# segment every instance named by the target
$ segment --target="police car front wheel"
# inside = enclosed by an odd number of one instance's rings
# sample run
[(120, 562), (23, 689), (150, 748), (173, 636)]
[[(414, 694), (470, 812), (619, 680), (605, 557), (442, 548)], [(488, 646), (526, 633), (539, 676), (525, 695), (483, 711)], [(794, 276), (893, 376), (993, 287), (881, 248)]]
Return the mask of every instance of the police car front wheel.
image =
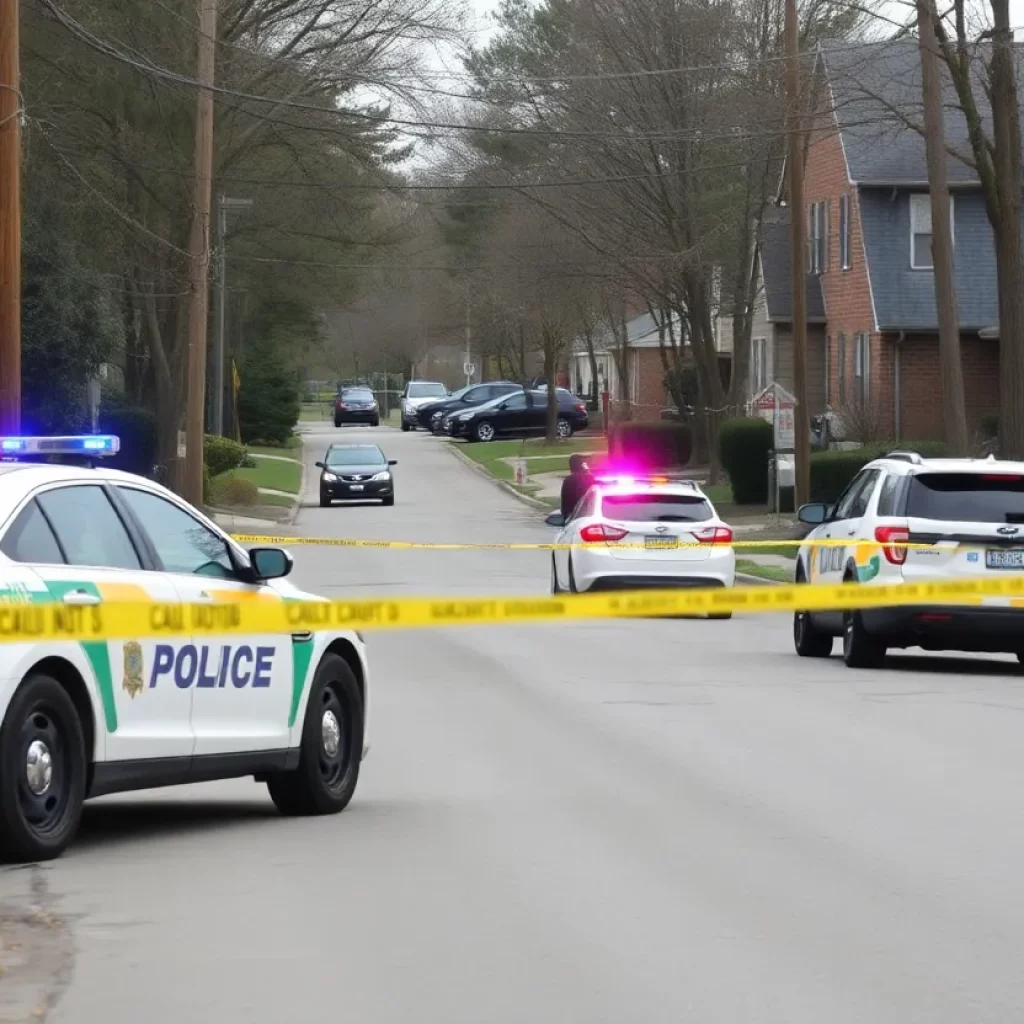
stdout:
[(86, 789), (87, 761), (82, 723), (67, 691), (51, 676), (35, 674), (26, 678), (13, 697), (0, 732), (0, 859), (11, 861), (39, 861), (57, 857), (73, 839), (79, 825)]
[(363, 745), (364, 710), (358, 683), (348, 662), (339, 655), (328, 653), (320, 663), (310, 692), (302, 734), (299, 765), (295, 770), (270, 776), (267, 781), (270, 796), (280, 811), (288, 815), (315, 815), (337, 813), (345, 808), (353, 796), (358, 779)]

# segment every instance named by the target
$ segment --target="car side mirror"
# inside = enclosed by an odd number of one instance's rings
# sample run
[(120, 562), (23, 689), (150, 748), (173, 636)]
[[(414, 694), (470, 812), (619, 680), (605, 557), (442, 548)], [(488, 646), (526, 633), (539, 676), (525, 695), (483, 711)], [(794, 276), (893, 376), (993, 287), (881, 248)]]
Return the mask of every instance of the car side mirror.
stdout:
[(290, 574), (294, 564), (291, 555), (282, 548), (270, 547), (250, 549), (249, 554), (251, 564), (254, 575), (261, 580), (268, 580), (282, 578)]
[(326, 467), (325, 463), (321, 461), (318, 461), (314, 463), (317, 468), (326, 469)]
[(390, 466), (394, 466), (398, 464), (397, 460), (388, 460), (388, 465)]
[(553, 512), (544, 520), (547, 526), (559, 528), (564, 527), (566, 523), (566, 517), (559, 512)]
[(823, 524), (829, 517), (829, 506), (823, 503), (812, 503), (801, 506), (797, 513), (797, 517), (800, 522), (808, 525), (817, 526)]

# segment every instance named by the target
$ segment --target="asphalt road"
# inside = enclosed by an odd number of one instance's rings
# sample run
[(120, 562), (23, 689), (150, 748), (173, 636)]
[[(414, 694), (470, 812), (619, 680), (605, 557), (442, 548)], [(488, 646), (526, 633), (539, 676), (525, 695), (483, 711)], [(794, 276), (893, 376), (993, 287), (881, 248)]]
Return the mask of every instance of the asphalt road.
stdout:
[[(884, 671), (863, 673), (794, 657), (787, 619), (737, 617), (730, 622), (654, 621), (373, 635), (373, 748), (351, 809), (336, 818), (299, 821), (277, 818), (262, 787), (244, 781), (104, 799), (88, 806), (81, 841), (59, 863), (0, 874), (8, 946), (0, 955), (0, 1021), (46, 1018), (64, 1024), (282, 1024), (533, 1024), (777, 1022), (781, 1024), (1003, 1024), (1024, 1019), (1024, 817), (1024, 680), (1007, 660), (894, 655)], [(399, 463), (396, 507), (316, 507), (312, 474), (297, 528), (307, 534), (436, 540), (541, 539), (539, 516), (460, 464), (432, 438), (371, 430)], [(323, 594), (546, 592), (549, 563), (537, 553), (447, 553), (298, 548), (296, 581)]]

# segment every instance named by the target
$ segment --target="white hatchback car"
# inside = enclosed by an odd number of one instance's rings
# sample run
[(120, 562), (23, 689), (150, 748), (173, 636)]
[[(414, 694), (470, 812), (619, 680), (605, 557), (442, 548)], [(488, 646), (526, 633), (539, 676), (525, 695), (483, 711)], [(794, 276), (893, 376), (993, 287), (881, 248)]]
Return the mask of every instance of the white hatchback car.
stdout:
[(735, 556), (732, 529), (719, 518), (710, 500), (693, 481), (655, 476), (640, 478), (627, 477), (599, 479), (585, 494), (567, 521), (557, 512), (547, 518), (548, 525), (561, 527), (555, 543), (568, 546), (552, 551), (552, 592), (583, 592), (616, 589), (699, 587), (733, 587), (735, 580)]
[[(799, 520), (814, 526), (798, 553), (795, 570), (796, 583), (898, 584), (1024, 574), (1024, 463), (993, 459), (926, 459), (913, 452), (893, 452), (866, 465), (832, 507), (821, 504), (804, 505), (799, 511)], [(851, 667), (880, 666), (889, 648), (919, 647), (930, 650), (953, 650), (1015, 654), (1024, 662), (1024, 609), (1003, 598), (986, 598), (971, 606), (904, 606), (831, 613), (797, 612), (793, 621), (796, 652), (805, 657), (829, 657), (835, 637), (842, 636), (844, 661)]]
[[(85, 799), (115, 792), (244, 776), (266, 782), (273, 802), (287, 815), (340, 812), (352, 798), (367, 745), (369, 671), (363, 641), (354, 631), (328, 629), (301, 632), (212, 635), (187, 633), (77, 643), (48, 638), (0, 645), (0, 860), (39, 860), (57, 856), (75, 836)], [(288, 553), (276, 547), (244, 550), (211, 521), (168, 490), (147, 479), (114, 470), (20, 461), (44, 454), (103, 456), (117, 451), (116, 437), (0, 439), (0, 619), (19, 614), (19, 606), (57, 603), (82, 608), (107, 602), (211, 603), (316, 601), (284, 580), (293, 566)]]

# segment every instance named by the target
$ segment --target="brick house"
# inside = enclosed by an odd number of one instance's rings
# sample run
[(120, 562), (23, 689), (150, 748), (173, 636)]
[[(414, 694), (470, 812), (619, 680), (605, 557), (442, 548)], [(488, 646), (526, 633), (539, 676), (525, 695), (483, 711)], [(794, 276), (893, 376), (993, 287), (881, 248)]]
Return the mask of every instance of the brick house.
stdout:
[[(826, 46), (819, 50), (816, 81), (821, 102), (807, 148), (804, 180), (808, 230), (808, 269), (820, 288), (824, 321), (809, 325), (809, 340), (820, 330), (824, 337), (820, 376), (825, 383), (824, 401), (838, 416), (851, 439), (941, 439), (943, 416), (938, 360), (938, 330), (931, 251), (931, 224), (924, 139), (892, 111), (918, 118), (921, 104), (920, 64), (916, 40), (855, 46)], [(952, 202), (955, 272), (968, 426), (977, 432), (984, 414), (998, 411), (999, 387), (998, 315), (994, 243), (976, 174), (967, 164), (950, 156), (948, 165)], [(943, 95), (947, 147), (970, 152), (965, 122), (948, 80)], [(817, 403), (814, 342), (809, 341), (810, 415)], [(766, 269), (778, 248), (769, 241), (762, 254)], [(780, 369), (786, 366), (786, 337), (780, 336)]]
[[(792, 330), (792, 290), (790, 274), (790, 227), (789, 210), (783, 208), (769, 211), (759, 229), (755, 253), (757, 285), (751, 328), (751, 354), (746, 392), (748, 402), (773, 381), (792, 393), (794, 388)], [(806, 285), (808, 316), (808, 383), (809, 415), (816, 416), (826, 408), (826, 347), (825, 318), (821, 281), (818, 275), (808, 273)]]
[[(607, 324), (600, 324), (593, 339), (598, 371), (598, 393), (608, 390), (613, 412), (617, 418), (626, 417), (635, 420), (654, 420), (673, 404), (665, 384), (665, 366), (661, 347), (670, 343), (659, 330), (658, 324), (649, 312), (635, 314), (626, 320), (626, 344), (623, 351), (616, 351), (616, 339)], [(578, 395), (588, 398), (592, 392), (592, 371), (585, 340), (581, 337), (574, 340), (569, 357), (570, 388)], [(726, 339), (717, 333), (720, 321), (716, 321), (715, 345), (720, 361), (728, 362), (731, 358), (731, 335)], [(684, 347), (684, 360), (689, 358), (689, 344), (677, 318), (673, 322), (674, 334)], [(626, 374), (619, 372), (624, 357)], [(727, 379), (727, 371), (723, 371), (723, 379)]]

